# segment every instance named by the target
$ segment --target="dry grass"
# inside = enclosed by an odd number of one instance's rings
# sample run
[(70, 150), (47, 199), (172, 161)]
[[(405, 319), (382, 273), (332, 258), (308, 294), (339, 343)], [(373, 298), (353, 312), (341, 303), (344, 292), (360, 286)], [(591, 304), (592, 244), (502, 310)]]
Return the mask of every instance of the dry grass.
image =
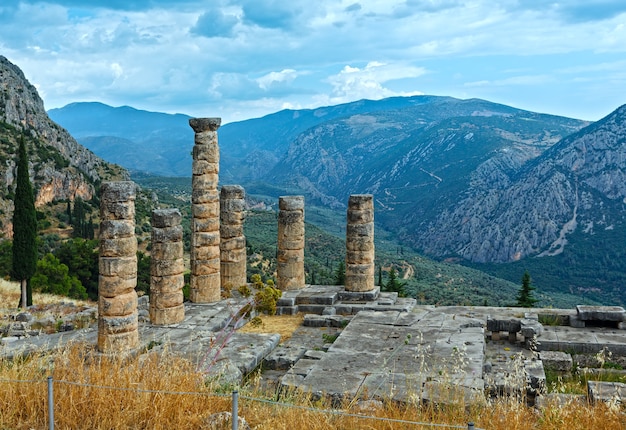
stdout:
[(249, 323), (237, 331), (247, 333), (275, 333), (279, 334), (281, 338), (281, 342), (287, 341), (293, 334), (296, 329), (301, 326), (304, 319), (304, 314), (300, 313), (295, 315), (289, 315), (273, 316), (262, 314), (257, 317), (261, 323), (256, 325)]
[[(124, 360), (97, 355), (91, 345), (75, 344), (54, 355), (39, 355), (20, 361), (0, 360), (0, 428), (22, 429), (47, 428), (46, 379), (49, 374), (55, 378), (55, 428), (108, 429), (192, 429), (203, 428), (206, 418), (213, 413), (231, 410), (229, 392), (221, 396), (210, 394), (220, 391), (220, 387), (208, 385), (189, 362), (171, 355), (146, 354)], [(280, 402), (293, 407), (256, 401), (245, 397), (279, 400), (276, 394), (256, 391), (253, 380), (250, 386), (240, 388), (240, 414), (255, 429), (384, 429), (429, 428), (406, 423), (406, 421), (464, 426), (472, 420), (478, 428), (499, 430), (556, 429), (625, 429), (626, 423), (623, 407), (574, 403), (564, 406), (552, 406), (541, 412), (524, 406), (516, 400), (499, 400), (487, 405), (467, 406), (461, 400), (450, 406), (439, 407), (388, 402), (362, 409), (356, 403), (347, 412), (389, 419), (379, 420), (332, 414), (294, 407), (330, 408), (325, 401), (313, 402), (302, 393), (280, 393)]]

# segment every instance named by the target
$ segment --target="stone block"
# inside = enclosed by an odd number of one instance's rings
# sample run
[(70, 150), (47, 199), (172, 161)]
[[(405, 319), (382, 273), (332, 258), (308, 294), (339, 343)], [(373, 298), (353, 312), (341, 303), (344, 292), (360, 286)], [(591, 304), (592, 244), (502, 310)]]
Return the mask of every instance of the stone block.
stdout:
[(588, 391), (588, 397), (592, 403), (600, 402), (614, 402), (616, 401), (623, 404), (626, 400), (626, 384), (615, 382), (587, 381)]
[(137, 284), (137, 280), (136, 276), (130, 276), (126, 277), (118, 276), (110, 276), (100, 275), (99, 278), (98, 291), (100, 296), (109, 297), (114, 297), (119, 295), (128, 293), (134, 290)]
[(217, 190), (209, 189), (211, 190), (199, 189), (193, 189), (191, 197), (192, 204), (198, 204), (213, 203), (217, 202), (219, 205), (219, 194)]
[(373, 210), (374, 206), (373, 205), (373, 194), (354, 194), (350, 195), (348, 203), (348, 210), (354, 210), (352, 209), (363, 210)]
[(623, 307), (617, 306), (598, 306), (578, 305), (576, 307), (578, 318), (583, 321), (604, 321), (619, 322), (626, 321), (626, 311)]
[(331, 306), (330, 306), (323, 308), (322, 315), (326, 316), (335, 315), (336, 315), (336, 308)]
[(159, 228), (153, 227), (152, 231), (151, 238), (153, 244), (158, 243), (181, 242), (183, 239), (183, 229), (181, 225)]
[(219, 253), (220, 237), (219, 230), (214, 232), (192, 232), (192, 237), (193, 243), (192, 250), (196, 247), (213, 246), (217, 246)]
[(374, 223), (369, 223), (367, 224), (348, 224), (346, 232), (346, 241), (350, 240), (357, 237), (374, 237)]
[(520, 329), (521, 333), (526, 339), (530, 339), (539, 336), (543, 333), (543, 327), (538, 320), (525, 318), (520, 321)]
[(279, 199), (279, 211), (304, 211), (304, 196), (280, 196)]
[(554, 371), (559, 372), (570, 372), (573, 367), (573, 360), (571, 355), (564, 352), (556, 351), (541, 351), (539, 356), (542, 362), (545, 369)]
[(185, 314), (185, 309), (183, 304), (175, 307), (166, 308), (162, 309), (150, 308), (150, 320), (152, 324), (161, 325), (171, 324), (175, 324), (180, 322), (184, 320)]
[(199, 232), (220, 232), (220, 223), (219, 218), (215, 217), (216, 218), (197, 218), (193, 220), (192, 225), (192, 233)]
[(130, 237), (110, 239), (99, 239), (99, 253), (100, 257), (122, 257), (135, 255), (137, 251), (137, 240), (135, 236)]
[(135, 225), (134, 220), (128, 220), (124, 219), (120, 220), (116, 219), (109, 219), (101, 221), (99, 231), (99, 238), (104, 239), (112, 239), (130, 237), (135, 237)]
[(302, 358), (307, 350), (306, 346), (293, 346), (286, 345), (282, 346), (278, 346), (263, 360), (265, 368), (273, 370), (286, 370), (292, 367), (296, 362)]
[(98, 311), (100, 316), (127, 316), (132, 314), (137, 311), (137, 295), (134, 290), (127, 293), (118, 295), (114, 297), (105, 297), (101, 295), (99, 297)]
[(518, 319), (496, 319), (489, 317), (487, 319), (487, 330), (494, 332), (502, 332), (516, 333), (521, 331), (521, 321)]
[(170, 208), (166, 209), (156, 209), (152, 211), (151, 224), (153, 228), (164, 228), (178, 226), (180, 225), (182, 220), (182, 216), (180, 212), (177, 208)]
[(184, 300), (183, 294), (182, 290), (180, 291), (176, 291), (169, 293), (157, 293), (152, 295), (150, 304), (152, 308), (157, 309), (164, 309), (176, 307), (182, 305)]
[(192, 156), (194, 160), (205, 160), (214, 162), (219, 161), (220, 154), (219, 153), (219, 148), (217, 144), (217, 140), (212, 144), (202, 144), (194, 146), (192, 152)]
[(132, 277), (136, 277), (137, 271), (137, 258), (135, 253), (134, 255), (125, 257), (99, 257), (99, 274), (105, 276), (117, 276), (125, 278)]
[(215, 274), (219, 275), (220, 271), (221, 264), (219, 258), (212, 258), (214, 259), (201, 260), (197, 259), (191, 261), (191, 274), (195, 276), (211, 275)]
[(371, 209), (360, 210), (358, 209), (354, 209), (347, 212), (347, 217), (348, 223), (355, 224), (363, 224), (372, 223), (374, 220), (374, 211)]
[(206, 118), (189, 118), (189, 126), (193, 129), (195, 133), (200, 133), (208, 131), (217, 131), (221, 124), (221, 118), (217, 117), (210, 117)]
[(184, 261), (183, 258), (181, 258), (170, 260), (163, 260), (151, 259), (151, 276), (155, 276), (159, 277), (183, 274), (185, 269)]
[(209, 203), (200, 203), (192, 204), (192, 217), (197, 219), (219, 217), (220, 215), (220, 201), (214, 201)]
[(209, 246), (192, 246), (190, 251), (191, 263), (191, 267), (192, 273), (201, 274), (195, 271), (199, 263), (201, 265), (207, 265), (203, 262), (207, 262), (217, 260), (215, 267), (219, 268), (219, 264), (220, 252), (219, 245), (213, 245)]
[(108, 181), (102, 183), (100, 188), (101, 198), (101, 202), (107, 203), (110, 202), (126, 202), (135, 200), (137, 185), (131, 181)]
[(226, 211), (226, 206), (230, 206), (225, 204), (227, 202), (222, 202), (222, 206), (220, 216), (220, 225), (240, 226), (242, 234), (243, 236), (243, 225), (245, 218), (245, 213), (241, 211), (229, 211), (231, 212)]
[(316, 314), (306, 314), (303, 321), (302, 325), (306, 327), (329, 327), (329, 321), (326, 317)]
[(175, 242), (152, 242), (151, 257), (152, 259), (163, 260), (171, 260), (181, 258), (183, 257), (183, 241), (177, 241)]
[(569, 319), (569, 325), (574, 328), (584, 328), (586, 327), (586, 323), (577, 316), (571, 315)]
[(100, 315), (98, 321), (98, 332), (108, 334), (124, 333), (126, 332), (137, 331), (138, 327), (138, 316), (136, 312), (131, 313), (133, 314), (120, 316), (106, 316)]
[(100, 209), (100, 217), (102, 221), (113, 220), (125, 220), (130, 221), (134, 223), (135, 207), (134, 201), (122, 202), (101, 202)]
[(177, 275), (159, 276), (151, 276), (151, 282), (150, 286), (151, 292), (154, 292), (166, 294), (182, 290), (184, 286), (184, 277), (182, 273)]
[[(219, 163), (214, 160), (208, 160), (198, 159), (192, 161), (192, 174), (194, 178), (199, 176), (208, 175), (213, 175), (217, 176), (219, 172)], [(217, 182), (215, 182), (215, 185), (211, 185), (208, 187), (212, 188), (217, 187)]]
[(112, 333), (104, 333), (99, 330), (98, 333), (98, 351), (105, 353), (113, 353), (130, 352), (137, 348), (139, 344), (139, 338), (138, 331), (136, 330), (128, 332), (111, 334)]

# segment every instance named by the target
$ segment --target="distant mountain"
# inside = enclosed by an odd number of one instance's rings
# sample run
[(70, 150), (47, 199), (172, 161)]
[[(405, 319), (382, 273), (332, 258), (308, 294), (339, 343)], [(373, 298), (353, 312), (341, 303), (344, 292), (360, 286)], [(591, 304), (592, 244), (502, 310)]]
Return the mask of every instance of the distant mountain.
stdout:
[[(274, 198), (284, 194), (305, 194), (308, 203), (343, 211), (350, 193), (372, 193), (375, 197), (377, 222), (425, 255), (472, 265), (517, 283), (524, 269), (529, 269), (539, 289), (587, 295), (590, 299), (624, 305), (626, 294), (626, 261), (621, 250), (626, 237), (623, 226), (625, 194), (624, 107), (597, 123), (531, 112), (478, 99), (462, 100), (447, 97), (417, 96), (351, 103), (310, 110), (285, 110), (262, 118), (227, 124), (219, 128), (220, 183), (240, 183), (250, 193)], [(100, 129), (100, 136), (108, 135), (134, 142), (138, 134), (120, 132), (136, 122), (137, 111), (128, 110), (115, 121)], [(187, 167), (169, 171), (189, 175), (193, 136), (183, 115), (178, 126), (172, 125), (167, 134), (176, 128), (187, 136), (177, 149), (188, 159), (179, 161)], [(138, 156), (157, 156), (159, 147), (145, 148), (133, 156), (132, 145), (111, 139), (107, 148), (126, 152), (121, 157), (126, 163)], [(155, 113), (145, 114), (145, 118), (154, 117), (153, 133), (165, 129)], [(96, 133), (97, 124), (83, 127)], [(82, 104), (69, 105), (79, 110)], [(170, 154), (165, 161), (176, 159)]]
[(41, 211), (51, 211), (54, 204), (79, 197), (86, 201), (92, 199), (96, 194), (96, 186), (104, 180), (128, 178), (128, 173), (118, 166), (106, 162), (84, 147), (78, 144), (66, 130), (50, 120), (35, 87), (29, 83), (20, 69), (4, 57), (0, 56), (0, 120), (0, 223), (2, 236), (10, 237), (12, 233), (11, 219), (13, 210), (12, 193), (14, 187), (17, 146), (22, 134), (24, 137), (29, 158), (30, 176), (36, 195), (36, 208)]
[(193, 132), (188, 123), (189, 116), (181, 114), (174, 115), (144, 111), (125, 106), (115, 108), (101, 103), (91, 102), (89, 103), (74, 103), (58, 109), (51, 109), (48, 113), (52, 119), (65, 127), (83, 145), (102, 158), (130, 169), (149, 172), (164, 176), (191, 176), (191, 149), (193, 145)]

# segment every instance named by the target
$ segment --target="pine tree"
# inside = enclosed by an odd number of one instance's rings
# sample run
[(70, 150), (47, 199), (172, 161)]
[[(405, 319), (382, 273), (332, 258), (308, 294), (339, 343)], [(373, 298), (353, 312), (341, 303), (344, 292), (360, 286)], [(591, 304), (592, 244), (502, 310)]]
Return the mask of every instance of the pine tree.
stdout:
[(378, 286), (383, 287), (382, 274), (382, 266), (379, 266), (378, 271)]
[(522, 280), (522, 285), (518, 293), (517, 298), (517, 306), (520, 307), (530, 308), (534, 306), (538, 301), (538, 300), (533, 297), (533, 292), (536, 288), (531, 285), (531, 278), (529, 272), (525, 270)]
[(405, 295), (404, 287), (406, 284), (398, 280), (395, 269), (392, 267), (389, 272), (387, 282), (384, 287), (384, 291), (397, 292), (399, 297), (404, 297)]
[(13, 226), (13, 245), (12, 249), (13, 255), (12, 271), (13, 277), (21, 283), (21, 294), (20, 307), (24, 307), (32, 304), (32, 290), (28, 289), (29, 280), (36, 271), (37, 255), (36, 237), (37, 233), (37, 223), (33, 191), (29, 177), (28, 166), (28, 160), (23, 135), (20, 140), (17, 165), (16, 186), (14, 201)]

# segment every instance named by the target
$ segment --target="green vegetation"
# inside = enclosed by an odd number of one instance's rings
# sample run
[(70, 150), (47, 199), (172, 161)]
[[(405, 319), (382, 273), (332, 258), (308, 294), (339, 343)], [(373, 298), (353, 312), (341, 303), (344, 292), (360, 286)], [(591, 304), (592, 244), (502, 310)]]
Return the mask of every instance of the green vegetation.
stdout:
[(52, 254), (48, 253), (41, 259), (37, 263), (37, 271), (31, 279), (31, 284), (33, 289), (40, 292), (65, 296), (77, 299), (87, 299), (87, 293), (85, 288), (75, 276), (70, 275), (68, 266), (60, 262), (60, 260)]
[(21, 282), (22, 293), (20, 303), (21, 308), (32, 304), (32, 291), (28, 286), (28, 282), (35, 272), (37, 260), (37, 219), (34, 204), (34, 196), (29, 177), (28, 166), (28, 160), (23, 135), (20, 140), (17, 167), (16, 187), (14, 203), (13, 226), (13, 245), (12, 249), (13, 255), (12, 274), (14, 278)]
[(531, 278), (529, 272), (525, 270), (522, 280), (522, 285), (518, 293), (516, 301), (516, 305), (519, 307), (529, 308), (534, 307), (538, 300), (534, 298), (533, 293), (535, 289), (531, 284)]

